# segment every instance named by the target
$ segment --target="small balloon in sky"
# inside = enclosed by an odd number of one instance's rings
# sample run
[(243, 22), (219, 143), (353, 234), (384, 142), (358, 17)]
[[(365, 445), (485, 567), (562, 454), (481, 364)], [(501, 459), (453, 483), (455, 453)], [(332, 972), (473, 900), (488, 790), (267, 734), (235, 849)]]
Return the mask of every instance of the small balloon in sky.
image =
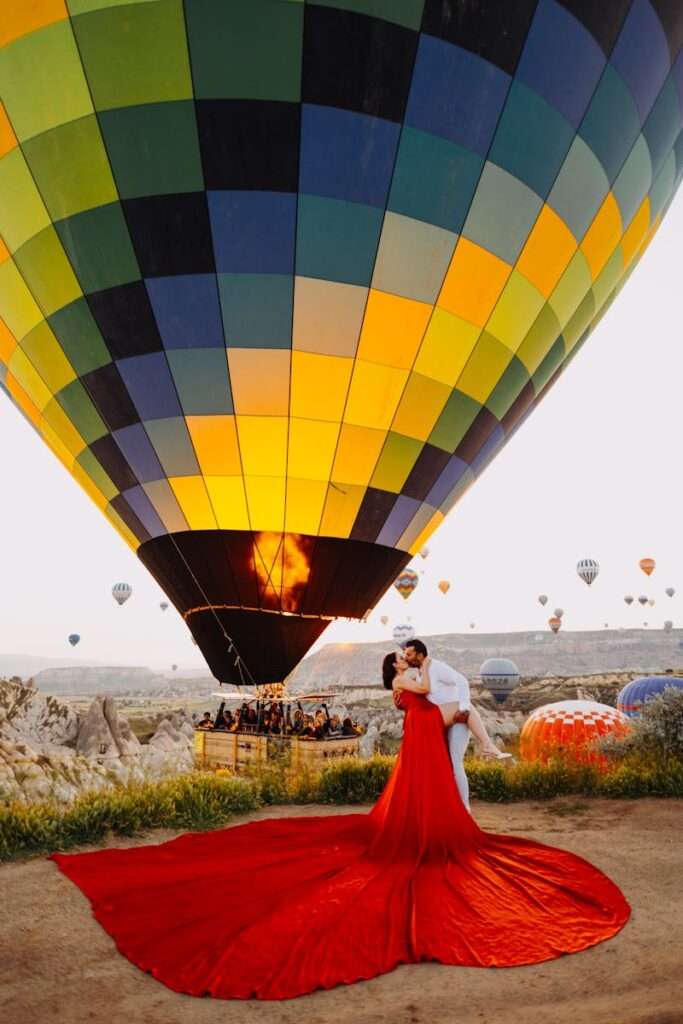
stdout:
[(564, 610), (560, 607), (554, 609), (554, 616), (560, 619), (562, 619), (564, 614)]
[(639, 601), (640, 605), (644, 607), (648, 602), (648, 599), (646, 595), (640, 595), (638, 598), (638, 603)]
[(635, 598), (631, 595), (625, 595), (624, 598), (625, 603), (630, 606), (633, 602)]
[(599, 563), (593, 559), (589, 558), (581, 559), (577, 564), (576, 571), (579, 576), (586, 584), (590, 586), (599, 573)]
[(394, 587), (406, 601), (417, 587), (419, 581), (419, 577), (417, 573), (410, 569), (406, 569), (398, 576), (394, 583)]
[(383, 626), (387, 625), (389, 621), (389, 617), (387, 615), (383, 615), (380, 617), (380, 621)]
[(451, 586), (450, 581), (444, 579), (438, 582), (438, 588), (441, 592), (444, 596), (449, 590)]
[(548, 600), (548, 596), (546, 594), (542, 594), (538, 596), (538, 601), (541, 606), (545, 606), (546, 605)]
[(167, 610), (169, 606), (168, 602), (164, 601), (162, 601), (159, 606), (163, 613)]
[(133, 591), (131, 586), (126, 583), (116, 583), (112, 589), (112, 595), (118, 604), (121, 606), (126, 603), (131, 596)]
[(71, 646), (75, 647), (80, 641), (80, 635), (75, 633), (68, 636), (68, 641)]
[(647, 557), (640, 560), (639, 565), (640, 569), (648, 576), (650, 576), (656, 567), (656, 563), (654, 559), (649, 557)]
[(555, 615), (550, 617), (548, 621), (548, 625), (554, 634), (557, 634), (560, 629), (561, 625), (561, 618)]
[(667, 587), (665, 591), (666, 595), (670, 597), (670, 598), (674, 596), (675, 592), (675, 588), (673, 587)]

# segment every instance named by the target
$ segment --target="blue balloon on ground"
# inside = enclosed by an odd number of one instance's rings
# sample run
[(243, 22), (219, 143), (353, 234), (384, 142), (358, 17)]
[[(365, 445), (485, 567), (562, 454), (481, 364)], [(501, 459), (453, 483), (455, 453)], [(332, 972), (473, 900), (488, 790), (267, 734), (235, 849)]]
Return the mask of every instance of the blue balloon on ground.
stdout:
[(668, 687), (683, 689), (683, 678), (669, 675), (641, 677), (631, 681), (622, 688), (617, 697), (617, 708), (629, 717), (634, 718), (639, 716), (645, 703), (649, 700), (664, 692)]

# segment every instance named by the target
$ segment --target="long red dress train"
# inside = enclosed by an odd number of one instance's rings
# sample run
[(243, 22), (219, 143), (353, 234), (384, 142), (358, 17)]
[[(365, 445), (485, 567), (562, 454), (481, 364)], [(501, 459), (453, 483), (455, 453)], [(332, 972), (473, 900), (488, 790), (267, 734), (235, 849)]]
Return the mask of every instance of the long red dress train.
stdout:
[(439, 709), (421, 697), (404, 694), (406, 716), (402, 749), (389, 781), (371, 814), (265, 820), (203, 834), (188, 834), (160, 845), (53, 857), (58, 866), (90, 898), (95, 916), (128, 959), (175, 991), (224, 998), (282, 999), (379, 975), (401, 964), (429, 960), (455, 965), (508, 967), (542, 961), (584, 949), (615, 935), (627, 921), (631, 909), (617, 886), (587, 861), (568, 852), (522, 838), (484, 833), (464, 808), (455, 785)]

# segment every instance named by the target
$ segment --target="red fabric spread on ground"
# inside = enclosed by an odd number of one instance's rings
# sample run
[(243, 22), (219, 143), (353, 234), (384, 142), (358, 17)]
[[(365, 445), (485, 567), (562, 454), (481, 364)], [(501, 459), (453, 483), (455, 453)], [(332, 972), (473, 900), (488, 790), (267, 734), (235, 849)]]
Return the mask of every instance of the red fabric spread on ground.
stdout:
[(627, 921), (631, 909), (618, 888), (601, 872), (579, 856), (523, 838), (483, 833), (465, 809), (455, 786), (439, 710), (423, 698), (405, 694), (406, 717), (402, 749), (387, 786), (370, 814), (266, 820), (202, 834), (188, 834), (160, 845), (52, 857), (91, 901), (94, 915), (128, 959), (175, 991), (224, 998), (280, 999), (380, 975), (399, 964), (430, 960), (453, 965), (508, 967), (539, 962), (584, 949), (615, 935)]

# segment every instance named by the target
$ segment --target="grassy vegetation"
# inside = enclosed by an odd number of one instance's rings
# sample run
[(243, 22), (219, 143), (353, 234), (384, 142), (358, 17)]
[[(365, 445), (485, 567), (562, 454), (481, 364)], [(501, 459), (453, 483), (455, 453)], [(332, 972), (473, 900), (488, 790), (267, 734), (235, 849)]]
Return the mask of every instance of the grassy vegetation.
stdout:
[[(47, 803), (30, 805), (19, 803), (0, 806), (0, 860), (8, 860), (99, 843), (110, 834), (130, 836), (152, 829), (206, 830), (226, 825), (234, 815), (268, 805), (313, 803), (334, 804), (365, 804), (373, 802), (381, 791), (395, 762), (392, 757), (378, 756), (366, 761), (345, 760), (330, 766), (319, 776), (288, 774), (276, 765), (239, 779), (225, 772), (190, 774), (160, 783), (130, 786), (84, 796), (68, 807)], [(472, 796), (490, 802), (549, 799), (557, 796), (631, 798), (648, 796), (683, 797), (683, 759), (659, 753), (630, 752), (604, 772), (592, 766), (577, 766), (558, 761), (544, 765), (520, 762), (508, 767), (471, 758), (466, 761)]]

